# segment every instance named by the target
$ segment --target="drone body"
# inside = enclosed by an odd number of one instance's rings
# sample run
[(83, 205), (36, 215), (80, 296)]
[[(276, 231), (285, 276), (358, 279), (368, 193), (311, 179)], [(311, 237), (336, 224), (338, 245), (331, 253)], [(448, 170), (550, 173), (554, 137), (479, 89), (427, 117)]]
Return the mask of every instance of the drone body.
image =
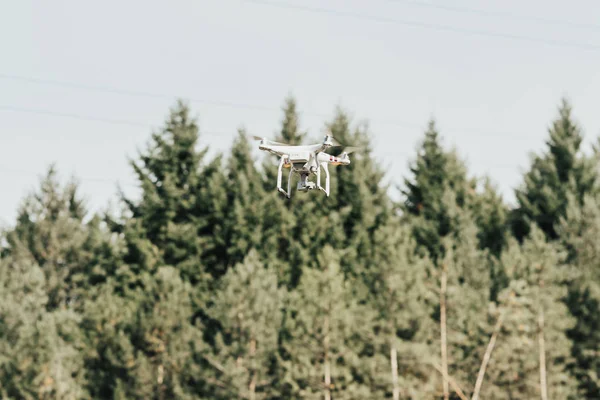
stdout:
[[(327, 135), (322, 143), (307, 145), (291, 145), (278, 142), (270, 141), (264, 138), (254, 137), (256, 140), (260, 140), (259, 149), (278, 156), (280, 160), (278, 169), (277, 186), (278, 191), (284, 194), (288, 199), (291, 198), (291, 191), (292, 179), (294, 172), (301, 177), (296, 187), (298, 191), (306, 192), (315, 189), (323, 190), (327, 196), (329, 196), (330, 180), (328, 165), (346, 165), (350, 164), (349, 153), (355, 150), (354, 148), (346, 148), (339, 157), (326, 153), (326, 150), (331, 147), (341, 145), (331, 136)], [(283, 168), (290, 168), (287, 191), (281, 188)], [(321, 168), (325, 173), (325, 187), (321, 186)], [(310, 175), (316, 175), (316, 183), (308, 180)]]

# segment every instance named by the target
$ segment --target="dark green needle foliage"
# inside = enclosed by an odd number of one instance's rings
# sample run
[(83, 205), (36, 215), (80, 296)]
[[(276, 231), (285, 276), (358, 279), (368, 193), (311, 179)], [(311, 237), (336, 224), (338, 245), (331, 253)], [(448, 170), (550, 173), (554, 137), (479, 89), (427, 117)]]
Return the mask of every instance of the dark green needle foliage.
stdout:
[(223, 274), (225, 268), (224, 261), (226, 253), (223, 232), (224, 228), (226, 195), (221, 163), (219, 157), (206, 163), (207, 148), (199, 148), (199, 128), (186, 103), (179, 102), (171, 111), (161, 131), (152, 134), (152, 141), (145, 152), (139, 154), (139, 159), (130, 162), (138, 178), (142, 191), (141, 199), (136, 202), (124, 198), (129, 209), (130, 217), (125, 219), (116, 229), (123, 232), (127, 243), (127, 252), (124, 259), (128, 267), (119, 273), (132, 276), (135, 285), (135, 276), (143, 271), (154, 272), (161, 265), (170, 265), (176, 267), (185, 279), (194, 284), (204, 285), (213, 277)]
[(569, 286), (566, 302), (572, 314), (576, 319), (576, 325), (568, 332), (573, 344), (572, 351), (576, 361), (571, 367), (586, 398), (600, 398), (600, 328), (600, 243), (598, 239), (600, 235), (600, 207), (598, 195), (589, 195), (584, 198), (583, 206), (571, 195), (565, 218), (562, 219), (557, 231), (564, 246), (568, 251), (570, 263), (578, 273)]
[(455, 201), (458, 207), (471, 210), (477, 222), (479, 246), (490, 250), (496, 255), (502, 247), (505, 220), (503, 205), (488, 179), (484, 181), (484, 190), (481, 194), (476, 192), (477, 184), (476, 179), (468, 177), (466, 167), (455, 150), (447, 150), (443, 147), (440, 135), (434, 121), (431, 120), (426, 131), (415, 160), (410, 167), (411, 177), (404, 179), (404, 187), (400, 188), (405, 200), (400, 208), (407, 221), (412, 221), (413, 233), (419, 247), (426, 251), (432, 260), (436, 261), (444, 256), (442, 240), (454, 230), (449, 211), (443, 201), (444, 195), (448, 190), (454, 193)]
[(212, 369), (213, 378), (209, 381), (214, 388), (215, 398), (226, 399), (234, 398), (249, 399), (273, 399), (278, 397), (277, 384), (278, 373), (276, 369), (279, 333), (281, 326), (286, 291), (279, 287), (276, 272), (272, 267), (263, 265), (256, 251), (251, 249), (244, 261), (229, 269), (222, 280), (210, 312), (211, 316), (222, 323), (222, 329), (215, 341)]
[(516, 192), (518, 207), (513, 211), (511, 221), (515, 237), (520, 240), (527, 235), (530, 223), (535, 223), (551, 239), (557, 239), (556, 226), (565, 214), (568, 201), (568, 194), (573, 194), (578, 202), (583, 202), (584, 195), (596, 190), (597, 173), (595, 159), (586, 156), (581, 153), (581, 146), (583, 138), (581, 130), (577, 122), (573, 119), (571, 106), (567, 100), (563, 99), (560, 107), (558, 116), (549, 129), (549, 138), (546, 144), (546, 151), (542, 154), (534, 156), (530, 169), (524, 177), (524, 182)]
[(516, 399), (528, 399), (541, 396), (540, 368), (540, 353), (545, 357), (545, 375), (548, 398), (577, 399), (576, 382), (567, 370), (571, 363), (570, 344), (567, 335), (575, 322), (562, 300), (566, 294), (566, 287), (562, 284), (571, 278), (573, 270), (565, 261), (566, 253), (553, 243), (547, 241), (543, 232), (533, 224), (529, 234), (521, 247), (515, 239), (511, 239), (507, 250), (503, 253), (501, 261), (509, 279), (509, 285), (499, 294), (499, 305), (506, 308), (505, 322), (499, 336), (493, 359), (488, 368), (490, 383), (487, 390), (489, 398), (503, 398), (508, 395)]
[[(540, 399), (545, 382), (549, 399), (599, 399), (600, 277), (598, 273), (600, 218), (597, 173), (599, 146), (591, 156), (582, 155), (580, 129), (573, 121), (569, 103), (563, 102), (551, 129), (546, 152), (536, 157), (517, 194), (518, 205), (511, 211), (488, 176), (471, 175), (455, 149), (445, 149), (434, 121), (430, 121), (406, 179), (386, 175), (372, 142), (372, 129), (338, 106), (319, 132), (305, 132), (296, 100), (288, 95), (275, 132), (251, 133), (289, 144), (319, 143), (328, 129), (343, 145), (358, 146), (349, 166), (331, 166), (331, 197), (319, 191), (297, 193), (295, 176), (290, 200), (276, 191), (278, 158), (268, 154), (254, 155), (256, 150), (245, 129), (237, 130), (225, 155), (212, 153), (189, 106), (180, 100), (169, 111), (163, 125), (151, 134), (149, 144), (130, 163), (139, 184), (139, 197), (120, 196), (124, 211), (118, 216), (88, 214), (77, 183), (60, 184), (56, 170), (51, 167), (36, 190), (24, 198), (13, 224), (0, 235), (0, 397), (10, 399), (302, 399), (443, 399), (441, 309), (444, 304), (450, 399), (458, 399), (457, 390), (471, 397), (491, 337), (495, 338), (478, 399)], [(385, 181), (403, 185), (404, 202), (397, 208)], [(344, 147), (333, 147), (328, 153), (339, 156)]]
[(286, 317), (285, 326), (288, 336), (283, 348), (287, 356), (283, 363), (283, 390), (285, 398), (318, 398), (355, 399), (371, 398), (369, 385), (360, 377), (361, 361), (358, 352), (369, 330), (371, 318), (367, 308), (361, 305), (353, 295), (352, 281), (346, 281), (341, 270), (339, 257), (332, 247), (326, 246), (318, 256), (319, 268), (311, 268), (304, 271), (298, 287), (292, 292), (286, 305)]

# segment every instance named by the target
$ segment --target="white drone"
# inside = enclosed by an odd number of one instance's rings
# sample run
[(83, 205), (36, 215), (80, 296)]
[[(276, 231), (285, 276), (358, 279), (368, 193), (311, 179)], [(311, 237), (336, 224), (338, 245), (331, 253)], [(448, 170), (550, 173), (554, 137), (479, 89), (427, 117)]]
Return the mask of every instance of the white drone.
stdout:
[[(317, 188), (325, 192), (326, 196), (329, 197), (330, 185), (330, 177), (328, 169), (328, 164), (335, 165), (350, 165), (350, 160), (348, 154), (357, 150), (357, 147), (345, 147), (340, 155), (336, 157), (325, 152), (331, 147), (343, 146), (337, 140), (330, 135), (326, 135), (322, 143), (303, 145), (292, 145), (278, 142), (255, 136), (253, 138), (260, 141), (259, 149), (263, 150), (280, 157), (278, 170), (277, 187), (278, 191), (282, 193), (289, 199), (291, 195), (292, 176), (294, 172), (300, 175), (300, 180), (297, 185), (297, 190), (304, 192)], [(282, 176), (282, 168), (290, 168), (287, 192), (281, 188)], [(321, 167), (325, 172), (326, 177), (324, 189), (321, 185)], [(312, 174), (316, 174), (316, 183), (308, 181), (308, 177)]]

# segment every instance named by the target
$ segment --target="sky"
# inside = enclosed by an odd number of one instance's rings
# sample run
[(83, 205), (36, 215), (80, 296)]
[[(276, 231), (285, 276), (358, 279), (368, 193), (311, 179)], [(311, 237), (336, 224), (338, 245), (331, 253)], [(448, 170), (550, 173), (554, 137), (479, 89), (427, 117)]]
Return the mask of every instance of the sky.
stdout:
[(564, 95), (572, 102), (574, 115), (584, 131), (586, 147), (600, 135), (600, 46), (599, 1), (558, 1), (374, 0), (232, 0), (116, 1), (90, 2), (54, 0), (48, 1), (0, 2), (0, 183), (0, 224), (13, 224), (19, 203), (34, 189), (50, 164), (54, 162), (63, 181), (75, 175), (90, 210), (102, 210), (117, 199), (117, 182), (131, 197), (138, 193), (129, 160), (146, 147), (152, 132), (158, 130), (178, 97), (188, 101), (199, 122), (202, 145), (210, 146), (211, 154), (227, 151), (241, 126), (253, 135), (274, 137), (280, 125), (285, 97), (294, 95), (301, 114), (301, 128), (317, 139), (339, 105), (350, 113), (355, 123), (369, 121), (375, 158), (388, 170), (388, 181), (401, 185), (429, 119), (434, 118), (446, 146), (456, 146), (473, 176), (489, 175), (507, 202), (512, 203), (532, 152), (543, 151), (548, 128)]

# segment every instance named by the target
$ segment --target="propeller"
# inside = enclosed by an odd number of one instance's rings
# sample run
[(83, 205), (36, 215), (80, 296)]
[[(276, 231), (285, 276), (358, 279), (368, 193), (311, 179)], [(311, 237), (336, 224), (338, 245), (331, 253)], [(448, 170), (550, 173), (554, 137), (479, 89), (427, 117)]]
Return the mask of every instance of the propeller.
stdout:
[(280, 145), (287, 146), (288, 144), (280, 142), (274, 141), (261, 137), (254, 135), (250, 136), (255, 140), (261, 141), (264, 140), (269, 143), (277, 145)]
[(354, 152), (357, 151), (364, 149), (362, 147), (352, 146), (347, 146), (349, 147), (345, 147), (340, 154), (345, 154), (343, 153), (350, 154)]
[(340, 147), (344, 146), (343, 145), (341, 142), (334, 137), (330, 135), (330, 138), (333, 146)]

